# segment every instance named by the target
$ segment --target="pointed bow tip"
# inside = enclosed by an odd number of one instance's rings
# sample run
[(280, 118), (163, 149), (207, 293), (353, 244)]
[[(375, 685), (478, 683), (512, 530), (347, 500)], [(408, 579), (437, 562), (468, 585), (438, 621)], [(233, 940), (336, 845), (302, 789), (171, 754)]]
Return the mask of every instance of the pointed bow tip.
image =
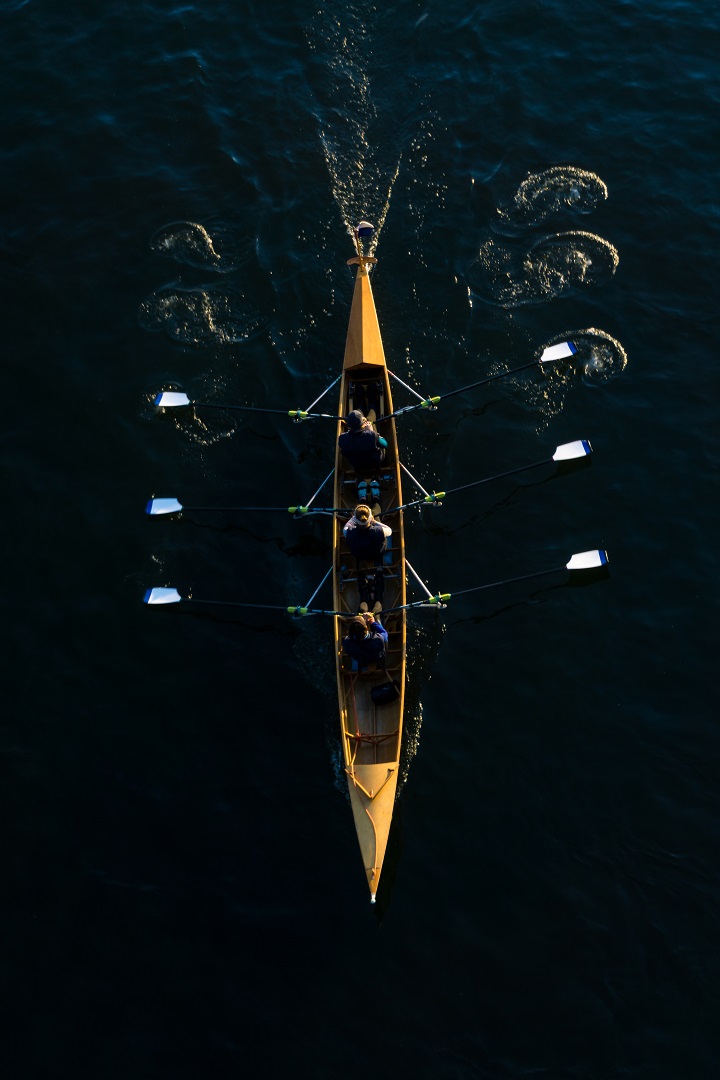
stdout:
[(376, 893), (372, 892), (371, 895), (370, 899), (370, 903), (374, 905), (376, 902)]

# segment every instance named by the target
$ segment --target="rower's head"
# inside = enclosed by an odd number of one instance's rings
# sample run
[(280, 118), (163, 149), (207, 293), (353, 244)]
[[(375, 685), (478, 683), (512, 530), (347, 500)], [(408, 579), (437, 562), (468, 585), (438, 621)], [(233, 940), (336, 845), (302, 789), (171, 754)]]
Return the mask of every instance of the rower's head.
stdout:
[(361, 430), (366, 423), (366, 419), (361, 410), (357, 409), (352, 411), (346, 416), (345, 421), (348, 427), (351, 432), (357, 432)]
[(354, 639), (359, 640), (364, 639), (369, 633), (366, 620), (362, 615), (357, 615), (350, 620), (348, 628), (348, 636)]
[(370, 507), (364, 504), (359, 504), (354, 511), (354, 518), (360, 528), (367, 528), (373, 523), (373, 515)]

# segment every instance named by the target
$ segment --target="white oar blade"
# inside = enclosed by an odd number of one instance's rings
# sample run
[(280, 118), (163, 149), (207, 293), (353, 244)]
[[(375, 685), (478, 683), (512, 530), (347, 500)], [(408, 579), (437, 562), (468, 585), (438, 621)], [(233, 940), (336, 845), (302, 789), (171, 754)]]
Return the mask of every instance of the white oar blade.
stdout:
[(543, 352), (540, 358), (540, 363), (551, 362), (574, 355), (577, 351), (577, 348), (573, 342), (568, 341), (546, 348)]
[(566, 565), (567, 570), (582, 570), (595, 569), (607, 565), (609, 559), (606, 551), (599, 549), (580, 553), (574, 554)]
[(182, 598), (176, 589), (172, 588), (155, 587), (147, 590), (145, 594), (144, 600), (145, 604), (154, 605), (176, 603), (180, 602)]
[(154, 404), (159, 407), (164, 407), (168, 408), (186, 406), (190, 404), (190, 399), (185, 393), (179, 392), (160, 392), (155, 399)]
[(157, 498), (149, 500), (146, 506), (146, 514), (153, 516), (182, 512), (183, 506), (176, 498)]
[(588, 440), (579, 440), (558, 446), (553, 456), (553, 461), (564, 461), (582, 458), (588, 456), (592, 453), (592, 448)]

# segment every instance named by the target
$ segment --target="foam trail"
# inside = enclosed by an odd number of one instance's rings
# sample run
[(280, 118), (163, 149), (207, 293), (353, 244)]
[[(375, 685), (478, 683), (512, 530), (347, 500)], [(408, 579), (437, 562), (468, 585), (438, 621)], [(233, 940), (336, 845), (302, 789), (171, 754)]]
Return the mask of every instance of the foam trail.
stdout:
[[(372, 24), (357, 11), (345, 12), (341, 21), (333, 5), (320, 3), (316, 18), (308, 32), (308, 45), (313, 52), (325, 54), (328, 83), (321, 92), (328, 95), (327, 107), (319, 107), (319, 136), (331, 183), (332, 194), (339, 208), (350, 237), (359, 219), (366, 218), (375, 224), (375, 232), (369, 248), (370, 255), (374, 252), (388, 212), (393, 188), (401, 169), (402, 153), (384, 137), (385, 147), (370, 135), (376, 121), (379, 134), (397, 126), (378, 122), (378, 110), (371, 92), (372, 47), (369, 28)], [(337, 102), (348, 102), (346, 107), (338, 108)]]

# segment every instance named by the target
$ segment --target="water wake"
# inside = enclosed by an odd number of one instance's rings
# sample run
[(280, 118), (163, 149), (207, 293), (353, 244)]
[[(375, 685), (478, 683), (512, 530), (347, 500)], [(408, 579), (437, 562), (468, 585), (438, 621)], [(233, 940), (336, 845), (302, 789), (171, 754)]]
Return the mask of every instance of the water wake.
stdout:
[[(369, 250), (370, 255), (374, 252), (387, 215), (394, 185), (400, 172), (402, 154), (386, 133), (396, 129), (396, 117), (390, 114), (398, 102), (395, 94), (373, 97), (371, 75), (379, 66), (372, 63), (370, 27), (378, 20), (364, 17), (362, 11), (352, 10), (344, 12), (341, 22), (334, 5), (320, 0), (316, 16), (308, 30), (309, 49), (324, 60), (325, 77), (322, 93), (325, 101), (318, 104), (319, 138), (331, 182), (331, 189), (349, 234), (353, 236), (353, 228), (362, 217), (371, 220), (376, 228)], [(378, 100), (387, 104), (387, 110), (377, 104)], [(380, 110), (389, 112), (387, 117), (380, 116)]]

